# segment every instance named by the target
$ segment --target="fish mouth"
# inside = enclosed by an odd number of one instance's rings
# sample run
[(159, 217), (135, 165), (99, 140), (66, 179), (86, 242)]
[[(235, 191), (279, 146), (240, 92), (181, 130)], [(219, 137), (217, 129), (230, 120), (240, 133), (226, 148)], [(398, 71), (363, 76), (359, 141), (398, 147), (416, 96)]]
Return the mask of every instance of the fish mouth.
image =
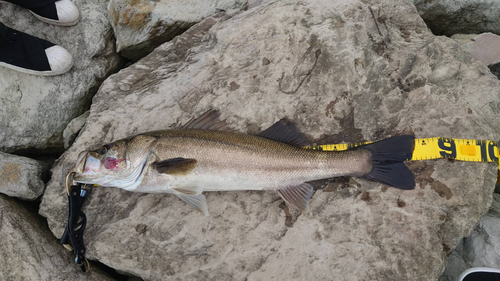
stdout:
[(75, 168), (75, 179), (81, 178), (81, 176), (94, 175), (100, 172), (100, 168), (101, 164), (100, 160), (91, 155), (90, 152), (86, 151), (82, 151), (78, 156)]

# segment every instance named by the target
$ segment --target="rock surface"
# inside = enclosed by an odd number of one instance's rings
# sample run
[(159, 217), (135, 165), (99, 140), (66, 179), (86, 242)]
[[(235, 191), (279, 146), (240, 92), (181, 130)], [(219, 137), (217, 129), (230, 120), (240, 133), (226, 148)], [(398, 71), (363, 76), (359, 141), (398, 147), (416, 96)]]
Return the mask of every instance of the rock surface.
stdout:
[(493, 194), (493, 203), (488, 213), (482, 217), (478, 226), (474, 229), (469, 237), (464, 238), (448, 259), (448, 264), (443, 275), (439, 280), (442, 281), (455, 281), (464, 270), (474, 267), (487, 267), (500, 269), (500, 194)]
[(0, 150), (5, 152), (22, 151), (37, 149), (49, 153), (63, 151), (63, 131), (71, 120), (88, 110), (92, 96), (104, 78), (118, 66), (119, 58), (115, 51), (113, 34), (109, 21), (106, 17), (106, 0), (74, 0), (80, 10), (82, 18), (78, 24), (72, 27), (61, 27), (49, 25), (38, 20), (26, 10), (10, 4), (0, 4), (0, 20), (7, 26), (50, 41), (69, 50), (73, 57), (75, 63), (70, 72), (63, 75), (52, 77), (43, 77), (19, 73), (5, 68), (0, 68), (0, 109)]
[(500, 2), (495, 0), (486, 1), (482, 0), (435, 0), (431, 1), (425, 0), (409, 0), (416, 5), (418, 11), (428, 26), (435, 34), (440, 35), (453, 36), (451, 35), (460, 33), (469, 34), (477, 34), (487, 32), (492, 32), (500, 35)]
[[(208, 18), (173, 40), (155, 49), (150, 55), (107, 79), (93, 100), (90, 116), (75, 143), (59, 160), (53, 171), (60, 171), (62, 165), (72, 165), (81, 149), (94, 149), (105, 143), (145, 131), (174, 128), (211, 108), (220, 110), (233, 129), (254, 135), (285, 116), (294, 120), (300, 130), (319, 143), (331, 143), (381, 139), (393, 135), (412, 132), (418, 137), (438, 136), (487, 139), (499, 139), (500, 124), (496, 121), (500, 112), (500, 82), (492, 76), (486, 67), (462, 49), (452, 39), (434, 36), (426, 27), (412, 4), (405, 1), (312, 1), (281, 1), (266, 3), (230, 18)], [(440, 276), (447, 256), (460, 240), (469, 233), (489, 207), (496, 178), (497, 166), (493, 164), (438, 161), (413, 162), (410, 166), (416, 177), (417, 187), (412, 191), (403, 191), (358, 179), (344, 183), (332, 182), (313, 196), (309, 210), (299, 215), (289, 210), (274, 192), (206, 192), (210, 216), (206, 217), (178, 199), (168, 195), (131, 193), (114, 188), (93, 188), (85, 210), (88, 220), (86, 241), (89, 256), (121, 271), (132, 273), (148, 280), (172, 279), (257, 280), (435, 280)], [(40, 213), (48, 218), (49, 225), (56, 236), (62, 236), (65, 220), (66, 200), (60, 178), (54, 178), (44, 195)], [(316, 187), (323, 187), (327, 182), (321, 181)]]
[(63, 132), (63, 134), (64, 148), (68, 148), (73, 142), (76, 137), (77, 133), (83, 128), (84, 124), (90, 113), (91, 112), (87, 111), (85, 113), (77, 117), (69, 122), (69, 123)]
[(93, 268), (89, 275), (81, 272), (79, 267), (73, 263), (74, 256), (64, 249), (52, 234), (46, 225), (41, 219), (36, 217), (16, 200), (0, 194), (0, 253), (0, 280), (34, 280), (32, 281), (44, 280), (113, 280), (96, 268)]
[(452, 39), (456, 39), (457, 42), (461, 43), (463, 48), (471, 53), (475, 57), (485, 64), (490, 65), (500, 63), (500, 48), (497, 47), (500, 46), (500, 36), (492, 33), (484, 33), (479, 35), (467, 34), (456, 34), (451, 37)]
[(500, 36), (495, 34), (489, 33), (478, 34), (456, 34), (451, 37), (459, 43), (466, 50), (471, 53), (471, 54), (489, 67), (492, 73), (500, 79)]
[(33, 200), (41, 196), (43, 193), (45, 185), (41, 179), (42, 169), (41, 165), (36, 160), (0, 152), (0, 192), (9, 196), (23, 198), (21, 199)]
[(185, 0), (181, 1), (177, 0), (161, 0), (157, 1), (141, 0), (111, 0), (108, 5), (108, 8), (116, 38), (117, 46), (117, 51), (126, 57), (135, 60), (143, 57), (150, 52), (156, 47), (180, 34), (196, 23), (218, 12), (233, 9), (241, 8), (247, 4), (248, 0)]

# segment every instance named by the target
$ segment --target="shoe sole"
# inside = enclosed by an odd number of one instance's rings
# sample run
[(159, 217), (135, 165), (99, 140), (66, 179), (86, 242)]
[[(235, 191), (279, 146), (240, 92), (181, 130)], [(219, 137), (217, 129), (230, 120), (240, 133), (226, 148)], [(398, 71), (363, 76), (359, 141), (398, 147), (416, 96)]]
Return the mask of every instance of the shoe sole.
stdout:
[(462, 274), (461, 274), (457, 281), (463, 281), (464, 278), (471, 273), (479, 272), (496, 273), (500, 274), (500, 269), (491, 268), (481, 267), (476, 267), (465, 270)]
[(63, 74), (67, 72), (71, 69), (73, 65), (73, 60), (72, 63), (66, 68), (61, 70), (55, 71), (40, 71), (32, 70), (16, 66), (2, 62), (0, 62), (0, 66), (3, 66), (12, 70), (23, 73), (28, 74), (42, 76), (54, 76)]
[[(69, 22), (62, 22), (60, 21), (47, 18), (41, 16), (28, 9), (27, 10), (38, 19), (43, 22), (58, 26), (72, 26), (79, 22), (81, 15), (79, 15), (77, 19), (73, 21)], [(0, 0), (0, 3), (2, 3), (14, 5), (19, 7), (21, 7), (12, 3)]]
[(38, 15), (30, 10), (27, 10), (38, 19), (43, 22), (58, 26), (72, 26), (79, 22), (80, 18), (80, 14), (79, 17), (77, 19), (71, 22), (60, 22), (60, 21), (47, 18)]

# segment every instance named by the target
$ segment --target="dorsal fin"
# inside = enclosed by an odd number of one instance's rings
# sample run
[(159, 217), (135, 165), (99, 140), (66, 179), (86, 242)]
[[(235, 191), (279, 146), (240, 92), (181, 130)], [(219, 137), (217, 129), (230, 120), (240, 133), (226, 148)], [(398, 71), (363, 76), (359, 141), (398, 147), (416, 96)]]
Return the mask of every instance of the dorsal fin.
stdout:
[(216, 110), (211, 109), (206, 112), (197, 118), (194, 118), (180, 128), (187, 129), (202, 129), (206, 130), (229, 131), (233, 131), (224, 120), (219, 120), (220, 112)]
[(270, 127), (259, 134), (259, 136), (273, 140), (293, 145), (301, 147), (309, 145), (310, 141), (299, 131), (293, 122), (286, 118), (283, 118), (274, 124)]

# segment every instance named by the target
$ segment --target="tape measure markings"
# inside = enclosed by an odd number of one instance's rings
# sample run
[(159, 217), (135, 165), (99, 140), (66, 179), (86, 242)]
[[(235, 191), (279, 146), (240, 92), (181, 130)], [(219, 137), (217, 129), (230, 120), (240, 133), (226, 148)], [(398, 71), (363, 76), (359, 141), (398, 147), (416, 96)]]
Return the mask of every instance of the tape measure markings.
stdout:
[[(500, 154), (497, 142), (489, 140), (461, 139), (438, 137), (434, 137), (432, 138), (425, 138), (415, 139), (415, 147), (411, 161), (422, 160), (442, 159), (443, 158), (453, 159), (461, 161), (474, 162), (499, 162)], [(304, 148), (327, 151), (340, 151), (350, 149), (373, 142), (357, 143), (328, 144), (324, 145), (312, 145)]]

